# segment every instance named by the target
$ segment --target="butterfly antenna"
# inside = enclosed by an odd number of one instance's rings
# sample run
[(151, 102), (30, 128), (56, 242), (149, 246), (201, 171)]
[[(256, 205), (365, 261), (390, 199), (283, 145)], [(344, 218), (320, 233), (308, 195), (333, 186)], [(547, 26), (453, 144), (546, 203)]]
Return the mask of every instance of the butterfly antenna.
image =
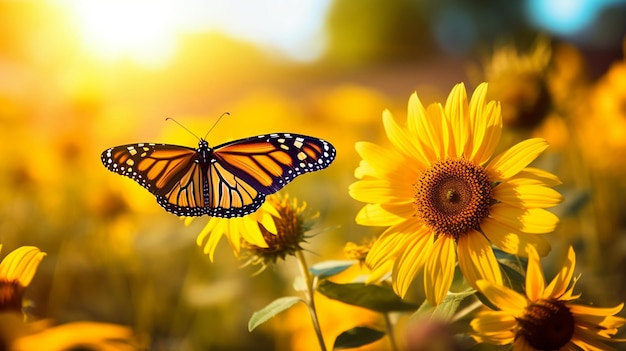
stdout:
[(170, 120), (174, 122), (187, 131), (194, 136), (199, 140), (201, 140), (201, 138), (199, 137), (189, 129), (187, 128), (179, 122), (173, 118), (169, 117), (167, 117), (165, 121)]
[(213, 125), (208, 131), (206, 134), (204, 139), (205, 139), (209, 136), (208, 135), (215, 127), (223, 117), (231, 114), (228, 112), (224, 112), (216, 121)]

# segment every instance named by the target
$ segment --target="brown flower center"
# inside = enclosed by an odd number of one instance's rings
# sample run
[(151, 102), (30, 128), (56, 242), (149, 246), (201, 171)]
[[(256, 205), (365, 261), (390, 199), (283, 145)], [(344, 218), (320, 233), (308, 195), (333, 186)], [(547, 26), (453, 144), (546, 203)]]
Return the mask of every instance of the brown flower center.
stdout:
[(489, 213), (489, 208), (492, 203), (491, 193), (492, 189), (491, 183), (485, 169), (464, 159), (448, 159), (434, 164), (422, 174), (415, 184), (415, 190), (414, 203), (416, 207), (416, 212), (431, 230), (440, 235), (451, 235), (456, 239), (472, 230), (478, 229), (481, 222)]
[(22, 301), (24, 288), (20, 284), (19, 282), (15, 280), (11, 281), (0, 279), (0, 312), (22, 312)]
[(575, 325), (575, 321), (572, 314), (569, 309), (563, 302), (556, 300), (540, 300), (526, 307), (524, 315), (518, 321), (520, 328), (515, 337), (522, 337), (527, 341), (529, 345), (538, 350), (557, 350), (569, 343), (573, 336)]
[(259, 227), (268, 247), (260, 247), (253, 245), (247, 245), (247, 248), (251, 251), (253, 255), (267, 262), (275, 262), (279, 258), (283, 259), (288, 255), (293, 255), (296, 251), (301, 250), (300, 243), (305, 241), (305, 232), (309, 229), (301, 213), (304, 207), (299, 208), (294, 200), (286, 198), (282, 199), (271, 199), (272, 204), (281, 217), (273, 219), (277, 233), (273, 234), (259, 223)]

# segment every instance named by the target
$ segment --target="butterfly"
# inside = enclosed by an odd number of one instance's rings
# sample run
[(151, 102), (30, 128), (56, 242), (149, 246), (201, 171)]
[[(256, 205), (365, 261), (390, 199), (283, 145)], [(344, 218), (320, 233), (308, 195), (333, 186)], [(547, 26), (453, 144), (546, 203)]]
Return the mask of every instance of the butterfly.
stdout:
[(266, 196), (275, 193), (299, 175), (324, 169), (332, 163), (336, 155), (336, 150), (330, 143), (322, 139), (304, 135), (289, 133), (275, 133), (234, 140), (211, 148), (205, 139), (200, 138), (197, 149), (179, 145), (146, 143), (131, 144), (112, 147), (101, 153), (101, 161), (108, 170), (132, 179), (156, 196), (157, 202), (167, 211), (179, 216), (200, 216), (205, 215), (228, 218), (244, 216), (257, 210), (265, 200)]

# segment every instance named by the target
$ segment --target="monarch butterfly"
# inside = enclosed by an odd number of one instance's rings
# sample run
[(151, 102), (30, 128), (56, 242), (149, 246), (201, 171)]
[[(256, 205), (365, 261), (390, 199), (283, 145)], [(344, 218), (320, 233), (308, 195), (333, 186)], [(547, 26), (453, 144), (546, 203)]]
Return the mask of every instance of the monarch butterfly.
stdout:
[(228, 142), (211, 148), (206, 140), (201, 137), (197, 149), (177, 145), (145, 143), (122, 145), (107, 149), (101, 155), (102, 162), (108, 170), (129, 177), (155, 195), (158, 203), (168, 211), (179, 216), (201, 216), (205, 214), (216, 217), (240, 217), (256, 211), (263, 203), (267, 195), (275, 193), (301, 174), (320, 170), (329, 166), (335, 158), (336, 150), (329, 142), (315, 137), (290, 133), (266, 134)]

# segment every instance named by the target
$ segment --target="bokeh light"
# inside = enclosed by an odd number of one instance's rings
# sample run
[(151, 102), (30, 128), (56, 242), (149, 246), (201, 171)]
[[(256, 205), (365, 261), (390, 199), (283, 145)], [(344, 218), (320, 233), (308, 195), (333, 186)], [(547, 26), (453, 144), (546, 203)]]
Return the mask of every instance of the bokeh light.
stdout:
[(311, 0), (295, 2), (283, 0), (275, 0), (259, 2), (242, 0), (232, 1), (211, 1), (189, 0), (185, 1), (107, 0), (84, 1), (76, 0), (55, 0), (70, 12), (70, 21), (75, 21), (76, 29), (88, 50), (100, 58), (109, 59), (131, 58), (149, 66), (156, 66), (168, 63), (174, 54), (181, 36), (187, 34), (210, 31), (222, 32), (233, 37), (251, 41), (275, 51), (292, 59), (310, 61), (320, 56), (324, 49), (323, 20), (329, 5), (330, 0), (318, 1)]

